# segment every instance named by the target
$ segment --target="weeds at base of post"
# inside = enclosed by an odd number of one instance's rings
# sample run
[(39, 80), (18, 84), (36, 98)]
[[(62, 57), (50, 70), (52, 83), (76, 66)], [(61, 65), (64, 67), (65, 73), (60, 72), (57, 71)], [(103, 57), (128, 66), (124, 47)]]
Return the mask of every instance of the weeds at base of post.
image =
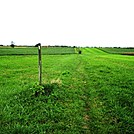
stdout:
[(36, 97), (40, 96), (41, 95), (47, 96), (51, 95), (52, 91), (53, 93), (54, 88), (58, 87), (58, 84), (54, 83), (50, 84), (46, 84), (38, 85), (37, 84), (35, 85), (31, 88), (32, 90), (33, 95)]

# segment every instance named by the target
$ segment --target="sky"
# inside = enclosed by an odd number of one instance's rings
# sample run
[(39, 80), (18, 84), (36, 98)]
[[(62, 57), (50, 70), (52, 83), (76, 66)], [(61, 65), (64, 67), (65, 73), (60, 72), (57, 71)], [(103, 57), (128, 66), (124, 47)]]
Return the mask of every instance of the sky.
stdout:
[(101, 47), (134, 47), (134, 0), (0, 0), (0, 44), (6, 45), (10, 45), (11, 41), (15, 41), (15, 45), (34, 45), (40, 43), (43, 45), (57, 45), (80, 46), (85, 46), (94, 47), (92, 46)]

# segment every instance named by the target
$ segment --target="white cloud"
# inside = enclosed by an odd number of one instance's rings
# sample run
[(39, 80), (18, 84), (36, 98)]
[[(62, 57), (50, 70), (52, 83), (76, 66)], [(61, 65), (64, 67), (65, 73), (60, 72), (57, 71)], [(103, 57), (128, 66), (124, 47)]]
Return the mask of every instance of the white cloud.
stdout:
[(133, 46), (134, 42), (134, 37), (133, 39), (134, 31), (134, 22), (133, 17), (134, 7), (133, 0), (72, 0), (14, 0), (0, 0), (0, 14), (1, 18), (0, 25), (0, 44), (6, 44), (6, 43), (10, 44), (11, 39), (17, 44), (35, 44), (39, 42), (43, 44), (48, 44), (53, 45), (57, 44), (62, 45), (62, 44), (69, 45), (102, 46)]

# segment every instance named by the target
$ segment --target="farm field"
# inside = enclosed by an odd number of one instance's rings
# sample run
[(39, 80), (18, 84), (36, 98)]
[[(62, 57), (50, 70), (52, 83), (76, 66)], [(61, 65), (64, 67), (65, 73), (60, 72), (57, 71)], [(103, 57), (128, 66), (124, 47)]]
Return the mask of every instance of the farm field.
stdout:
[[(37, 55), (38, 53), (38, 48), (36, 47), (17, 47), (13, 48), (9, 47), (0, 47), (0, 55)], [(75, 53), (74, 48), (68, 47), (47, 47), (49, 48), (45, 47), (42, 47), (42, 55), (48, 55), (63, 54), (71, 54)]]
[[(133, 100), (134, 92), (134, 56), (110, 54), (96, 48), (82, 48), (82, 54), (66, 54), (62, 55), (64, 52), (53, 55), (42, 55), (43, 77), (44, 88), (38, 86), (38, 59), (37, 55), (11, 55), (0, 56), (0, 71), (1, 69), (0, 78), (0, 102), (1, 106), (0, 110), (0, 123), (1, 127), (0, 130), (1, 134), (11, 134), (18, 133), (25, 134), (48, 133), (52, 134), (56, 133), (75, 134), (100, 134), (104, 133), (121, 134), (125, 133), (134, 134), (134, 98)], [(68, 48), (64, 48), (63, 52)], [(73, 47), (70, 51), (72, 52)]]
[(134, 48), (98, 48), (101, 50), (108, 53), (115, 54), (129, 55), (134, 55)]

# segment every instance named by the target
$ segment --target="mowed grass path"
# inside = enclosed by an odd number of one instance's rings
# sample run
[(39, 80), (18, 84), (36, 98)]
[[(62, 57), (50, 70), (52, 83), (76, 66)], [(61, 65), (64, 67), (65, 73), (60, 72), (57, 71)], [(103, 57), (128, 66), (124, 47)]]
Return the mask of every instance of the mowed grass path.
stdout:
[(43, 83), (51, 85), (52, 83), (56, 83), (59, 85), (54, 88), (52, 93), (48, 96), (42, 95), (38, 97), (33, 96), (32, 88), (38, 80), (38, 66), (37, 64), (38, 56), (1, 56), (0, 61), (1, 75), (0, 73), (1, 113), (1, 133), (68, 133), (72, 134), (85, 133), (93, 133), (97, 134), (108, 133), (134, 133), (134, 102), (133, 98), (134, 94), (134, 57), (117, 55), (109, 55), (99, 49), (93, 48), (84, 48), (81, 55), (74, 54), (72, 55), (42, 55), (43, 63)]
[[(134, 102), (133, 98), (134, 94), (134, 57), (129, 56), (113, 55), (109, 55), (105, 54), (100, 50), (93, 48), (95, 49), (86, 49), (84, 50), (86, 54), (87, 58), (83, 57), (84, 60), (87, 61), (85, 65), (85, 71), (86, 71), (88, 75), (86, 79), (88, 82), (87, 86), (89, 90), (87, 90), (87, 98), (89, 103), (86, 105), (91, 109), (87, 112), (89, 116), (89, 127), (91, 131), (91, 132), (98, 133), (133, 133), (134, 131)], [(89, 53), (91, 52), (92, 54)]]

